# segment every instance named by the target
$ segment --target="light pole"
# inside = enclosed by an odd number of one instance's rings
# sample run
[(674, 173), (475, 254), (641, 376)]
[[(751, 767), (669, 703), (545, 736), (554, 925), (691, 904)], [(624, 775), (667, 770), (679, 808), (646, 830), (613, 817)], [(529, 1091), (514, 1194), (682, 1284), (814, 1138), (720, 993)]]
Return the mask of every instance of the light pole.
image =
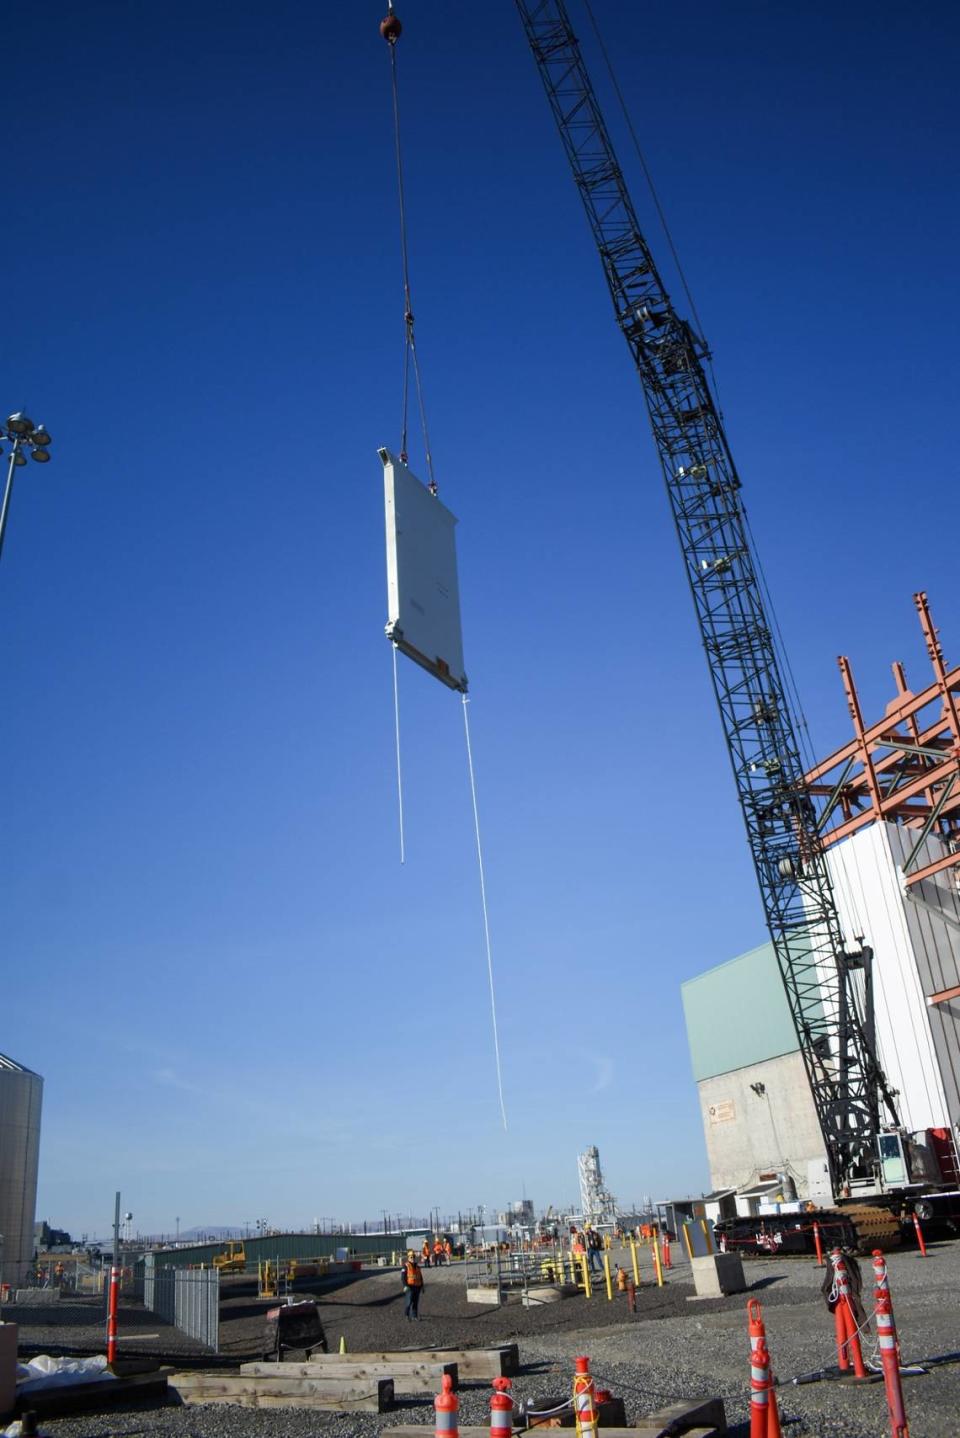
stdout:
[(52, 439), (43, 425), (38, 426), (22, 411), (10, 415), (4, 427), (0, 427), (0, 437), (5, 436), (12, 444), (0, 512), (0, 555), (2, 550), (12, 493), (15, 469), (26, 465), (27, 460), (23, 449), (28, 448), (33, 460), (42, 463), (49, 462), (51, 456), (48, 447)]

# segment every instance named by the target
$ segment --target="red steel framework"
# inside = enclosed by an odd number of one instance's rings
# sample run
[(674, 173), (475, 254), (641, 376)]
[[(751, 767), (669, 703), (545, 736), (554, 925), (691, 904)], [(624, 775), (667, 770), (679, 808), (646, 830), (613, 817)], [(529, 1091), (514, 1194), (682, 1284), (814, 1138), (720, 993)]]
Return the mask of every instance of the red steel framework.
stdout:
[[(892, 666), (897, 692), (879, 721), (866, 725), (850, 662), (844, 655), (838, 660), (854, 731), (854, 738), (807, 773), (806, 782), (819, 810), (818, 824), (823, 845), (828, 848), (878, 820), (897, 823), (916, 832), (916, 840), (903, 866), (905, 884), (911, 886), (960, 864), (960, 665), (948, 670), (925, 591), (913, 595), (935, 679), (917, 694), (908, 688), (903, 664), (897, 661)], [(951, 851), (935, 861), (916, 866), (928, 836), (934, 835)]]

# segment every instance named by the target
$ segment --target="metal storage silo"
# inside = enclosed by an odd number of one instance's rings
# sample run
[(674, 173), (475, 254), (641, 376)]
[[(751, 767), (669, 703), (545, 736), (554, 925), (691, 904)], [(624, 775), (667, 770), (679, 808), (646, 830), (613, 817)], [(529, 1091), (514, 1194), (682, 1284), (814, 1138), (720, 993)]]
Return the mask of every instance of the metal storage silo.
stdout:
[(0, 1053), (0, 1232), (4, 1239), (2, 1280), (15, 1286), (23, 1283), (34, 1252), (34, 1231), (43, 1081), (41, 1077)]

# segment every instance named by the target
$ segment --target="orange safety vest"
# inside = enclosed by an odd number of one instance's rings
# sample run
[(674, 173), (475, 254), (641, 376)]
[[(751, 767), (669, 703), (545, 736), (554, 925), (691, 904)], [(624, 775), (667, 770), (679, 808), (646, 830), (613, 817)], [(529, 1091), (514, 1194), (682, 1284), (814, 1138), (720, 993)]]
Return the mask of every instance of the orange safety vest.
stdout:
[(430, 1248), (429, 1243), (425, 1242), (422, 1247), (421, 1253), (424, 1258), (429, 1258), (430, 1252)]
[(581, 1255), (585, 1253), (585, 1249), (583, 1237), (582, 1233), (576, 1233), (572, 1235), (571, 1242), (572, 1250), (574, 1254)]
[(422, 1273), (415, 1261), (407, 1261), (405, 1265), (405, 1273), (404, 1280), (405, 1286), (414, 1287), (421, 1287), (423, 1283)]
[(443, 1245), (440, 1241), (436, 1241), (434, 1245), (433, 1250), (434, 1254), (438, 1255), (443, 1252)]
[(452, 1256), (452, 1244), (448, 1239), (444, 1244), (444, 1251), (447, 1257)]

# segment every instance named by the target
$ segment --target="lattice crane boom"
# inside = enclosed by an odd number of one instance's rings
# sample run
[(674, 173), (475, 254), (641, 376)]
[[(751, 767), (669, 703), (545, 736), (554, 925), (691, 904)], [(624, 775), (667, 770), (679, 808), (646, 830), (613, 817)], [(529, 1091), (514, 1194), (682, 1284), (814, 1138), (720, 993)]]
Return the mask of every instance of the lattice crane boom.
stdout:
[(708, 354), (703, 338), (676, 312), (642, 231), (563, 0), (515, 0), (599, 251), (617, 321), (640, 377), (714, 689), (768, 926), (785, 986), (828, 1156), (835, 1193), (875, 1178), (880, 1095), (894, 1124), (899, 1124), (896, 1107), (858, 1013), (849, 970), (863, 966), (863, 956), (846, 954), (830, 878), (818, 837), (816, 812), (806, 789), (798, 739), (774, 643), (740, 495), (741, 484), (704, 367)]

